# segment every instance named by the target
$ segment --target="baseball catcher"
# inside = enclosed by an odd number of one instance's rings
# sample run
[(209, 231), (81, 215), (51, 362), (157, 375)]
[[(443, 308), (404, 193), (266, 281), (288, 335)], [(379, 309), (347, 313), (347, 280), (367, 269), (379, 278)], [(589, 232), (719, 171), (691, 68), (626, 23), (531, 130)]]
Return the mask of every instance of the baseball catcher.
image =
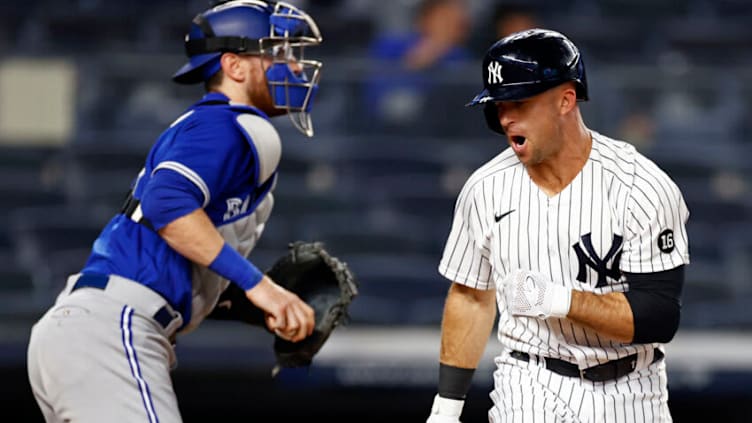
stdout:
[[(321, 242), (311, 242), (297, 241), (289, 244), (287, 253), (278, 259), (266, 272), (269, 277), (281, 286), (295, 293), (315, 311), (315, 328), (311, 335), (299, 342), (291, 342), (275, 333), (273, 346), (276, 359), (276, 365), (273, 371), (274, 376), (282, 367), (301, 367), (310, 365), (314, 357), (322, 347), (336, 327), (347, 322), (349, 305), (357, 294), (357, 281), (346, 263), (329, 253)], [(240, 320), (250, 324), (268, 329), (263, 311), (248, 301), (241, 289), (230, 284), (221, 296), (210, 318), (228, 320)]]
[[(193, 16), (182, 38), (187, 60), (171, 77), (175, 83), (202, 86), (203, 95), (181, 111), (154, 141), (140, 171), (132, 179), (122, 206), (102, 229), (82, 266), (67, 278), (54, 303), (32, 326), (27, 353), (27, 370), (33, 394), (46, 422), (74, 421), (79, 422), (121, 421), (182, 422), (180, 409), (169, 373), (177, 363), (176, 340), (197, 329), (219, 304), (220, 310), (239, 311), (253, 304), (263, 310), (260, 321), (285, 339), (301, 341), (318, 331), (314, 341), (331, 329), (315, 326), (316, 311), (298, 295), (276, 283), (248, 258), (271, 217), (283, 142), (272, 118), (286, 116), (303, 137), (314, 136), (312, 114), (323, 64), (308, 52), (324, 41), (314, 18), (303, 10), (284, 1), (258, 0), (233, 0), (216, 3)], [(301, 272), (299, 282), (318, 284)]]

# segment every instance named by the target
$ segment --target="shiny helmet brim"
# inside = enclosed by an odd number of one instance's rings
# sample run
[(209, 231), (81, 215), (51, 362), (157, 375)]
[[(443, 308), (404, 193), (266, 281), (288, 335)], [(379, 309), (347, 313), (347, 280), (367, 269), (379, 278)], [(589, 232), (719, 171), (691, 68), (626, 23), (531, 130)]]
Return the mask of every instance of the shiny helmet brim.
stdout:
[(484, 89), (469, 102), (464, 106), (470, 107), (491, 102), (510, 101), (515, 101), (522, 100), (533, 97), (561, 84), (565, 82), (559, 81), (535, 81), (529, 82), (505, 85), (492, 91), (488, 89)]

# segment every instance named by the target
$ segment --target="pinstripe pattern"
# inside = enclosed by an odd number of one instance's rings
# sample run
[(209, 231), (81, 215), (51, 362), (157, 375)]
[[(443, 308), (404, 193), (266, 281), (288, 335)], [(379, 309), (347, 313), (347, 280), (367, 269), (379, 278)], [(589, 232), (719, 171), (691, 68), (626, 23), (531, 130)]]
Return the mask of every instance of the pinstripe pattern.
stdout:
[(525, 422), (550, 423), (578, 422), (585, 423), (614, 422), (672, 422), (667, 403), (667, 381), (664, 363), (634, 372), (619, 380), (606, 382), (594, 382), (561, 376), (546, 369), (537, 363), (520, 362), (504, 353), (496, 358), (497, 369), (494, 373), (495, 387), (489, 394), (495, 406), (489, 410), (489, 421), (495, 423)]
[[(457, 199), (452, 226), (438, 271), (455, 282), (479, 289), (492, 289), (511, 271), (518, 268), (533, 270), (549, 276), (550, 280), (573, 289), (601, 294), (627, 291), (629, 287), (618, 271), (642, 273), (668, 270), (689, 262), (686, 223), (688, 211), (678, 187), (661, 169), (626, 143), (593, 132), (593, 143), (589, 159), (574, 180), (559, 194), (549, 197), (534, 184), (512, 150), (508, 148), (480, 168), (469, 178)], [(502, 415), (515, 410), (537, 410), (531, 421), (612, 421), (616, 422), (665, 421), (657, 418), (665, 404), (665, 372), (651, 368), (643, 370), (640, 377), (623, 378), (613, 386), (568, 380), (541, 368), (524, 374), (508, 365), (499, 368), (507, 386), (497, 386), (495, 402), (504, 406), (490, 414), (492, 421), (522, 421), (521, 417)], [(498, 338), (505, 347), (540, 356), (564, 359), (585, 368), (638, 352), (638, 369), (646, 367), (657, 344), (627, 345), (605, 338), (588, 328), (565, 319), (552, 318), (545, 320), (510, 316), (504, 303), (499, 302)], [(593, 266), (582, 263), (579, 253), (614, 270), (618, 279), (598, 273)], [(659, 248), (659, 234), (666, 230), (673, 230), (673, 250), (664, 252)], [(494, 217), (515, 210), (498, 221)], [(583, 418), (588, 413), (599, 418), (594, 420)], [(578, 274), (584, 275), (584, 280), (578, 280)]]

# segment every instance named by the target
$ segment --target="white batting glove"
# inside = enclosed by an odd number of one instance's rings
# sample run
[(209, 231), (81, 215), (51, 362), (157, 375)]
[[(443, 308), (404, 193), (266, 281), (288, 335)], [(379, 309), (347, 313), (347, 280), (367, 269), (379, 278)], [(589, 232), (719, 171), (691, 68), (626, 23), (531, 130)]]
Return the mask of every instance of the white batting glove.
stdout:
[(457, 400), (444, 398), (436, 394), (432, 406), (431, 413), (426, 422), (427, 423), (462, 423), (459, 419), (464, 405), (464, 400)]
[(512, 315), (535, 317), (541, 319), (545, 319), (549, 317), (566, 317), (570, 309), (571, 303), (571, 289), (551, 282), (541, 275), (527, 270), (518, 269), (509, 273), (502, 283), (503, 294), (508, 308)]

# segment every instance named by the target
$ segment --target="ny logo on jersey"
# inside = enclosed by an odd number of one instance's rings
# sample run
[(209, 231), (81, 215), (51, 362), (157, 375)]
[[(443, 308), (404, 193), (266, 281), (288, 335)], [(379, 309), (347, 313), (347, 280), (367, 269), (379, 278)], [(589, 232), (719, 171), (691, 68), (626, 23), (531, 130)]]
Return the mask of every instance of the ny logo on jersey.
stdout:
[(488, 84), (498, 84), (503, 82), (503, 78), (501, 72), (502, 68), (501, 64), (496, 61), (494, 61), (488, 64)]
[[(602, 287), (607, 285), (606, 276), (616, 280), (620, 279), (621, 275), (619, 268), (619, 263), (623, 238), (619, 235), (614, 234), (614, 238), (610, 248), (606, 255), (602, 258), (598, 257), (591, 240), (591, 233), (581, 236), (581, 243), (577, 243), (573, 245), (579, 264), (578, 276), (575, 278), (582, 283), (587, 283), (587, 276), (586, 267), (588, 266), (597, 272), (598, 276), (596, 287)], [(607, 264), (613, 259), (610, 269)], [(587, 253), (583, 250), (580, 244), (584, 247)]]
[(225, 221), (233, 218), (241, 214), (246, 212), (248, 208), (250, 200), (250, 196), (247, 196), (244, 201), (242, 198), (233, 197), (226, 200), (227, 210), (224, 215), (223, 218)]

